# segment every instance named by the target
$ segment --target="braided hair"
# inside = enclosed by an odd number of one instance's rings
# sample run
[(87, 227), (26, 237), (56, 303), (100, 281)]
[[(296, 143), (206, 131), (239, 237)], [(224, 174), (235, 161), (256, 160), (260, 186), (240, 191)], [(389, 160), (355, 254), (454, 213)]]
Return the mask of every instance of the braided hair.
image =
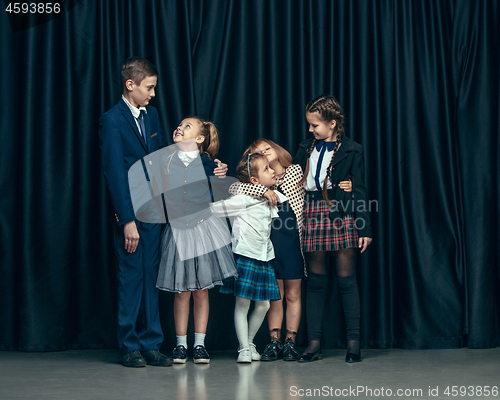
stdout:
[[(332, 165), (341, 143), (342, 138), (344, 134), (344, 117), (343, 112), (336, 98), (330, 95), (321, 95), (307, 103), (305, 110), (306, 113), (317, 113), (321, 120), (325, 122), (336, 121), (335, 131), (336, 133), (336, 143), (331, 160), (327, 168), (327, 173), (323, 183), (323, 189), (322, 191), (324, 200), (331, 206), (335, 205), (328, 199), (327, 188), (327, 181), (331, 174)], [(303, 177), (298, 183), (298, 185), (302, 185), (307, 178), (309, 170), (309, 158), (318, 140), (314, 139), (307, 155), (307, 162)]]

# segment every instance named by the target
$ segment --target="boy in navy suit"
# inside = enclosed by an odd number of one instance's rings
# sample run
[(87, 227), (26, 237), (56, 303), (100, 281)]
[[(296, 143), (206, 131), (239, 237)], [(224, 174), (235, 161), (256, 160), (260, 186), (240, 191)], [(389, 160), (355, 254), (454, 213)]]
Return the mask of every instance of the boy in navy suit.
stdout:
[(156, 287), (161, 231), (161, 224), (145, 223), (136, 219), (129, 190), (128, 170), (135, 162), (167, 145), (156, 108), (148, 105), (155, 92), (158, 72), (155, 66), (143, 58), (133, 57), (126, 60), (123, 65), (121, 75), (123, 94), (117, 105), (102, 115), (99, 121), (99, 131), (102, 166), (114, 210), (117, 223), (114, 228), (114, 244), (119, 266), (118, 279), (118, 341), (123, 364), (128, 367), (143, 367), (147, 365), (165, 366), (173, 364), (172, 359), (159, 352), (163, 337), (160, 323), (158, 305), (158, 291)]

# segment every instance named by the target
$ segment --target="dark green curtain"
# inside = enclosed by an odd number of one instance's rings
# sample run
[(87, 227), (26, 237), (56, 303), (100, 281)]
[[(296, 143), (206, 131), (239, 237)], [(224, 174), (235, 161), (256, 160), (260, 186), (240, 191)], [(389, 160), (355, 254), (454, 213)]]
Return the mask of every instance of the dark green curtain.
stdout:
[[(231, 0), (105, 1), (63, 1), (63, 12), (46, 20), (21, 22), (4, 12), (0, 16), (1, 135), (0, 158), (0, 269), (0, 350), (44, 351), (83, 348), (116, 347), (116, 270), (112, 241), (112, 212), (101, 171), (97, 129), (98, 116), (118, 102), (121, 92), (119, 73), (123, 60), (134, 54), (150, 59), (160, 71), (156, 98), (151, 103), (158, 108), (167, 137), (184, 116), (195, 114), (215, 122), (221, 133), (222, 143), (219, 155), (233, 171), (245, 147), (258, 137), (268, 137), (295, 153), (298, 143), (308, 136), (303, 110), (307, 100), (323, 92), (338, 97), (346, 116), (346, 134), (364, 146), (368, 194), (373, 201), (371, 212), (374, 240), (368, 251), (359, 257), (358, 272), (362, 305), (362, 346), (366, 348), (486, 348), (500, 345), (500, 283), (497, 244), (499, 240), (499, 117), (500, 113), (499, 6), (496, 0), (385, 0), (307, 1)], [(212, 349), (234, 348), (233, 299), (212, 290), (207, 346)], [(345, 345), (343, 320), (338, 293), (332, 289), (325, 317), (324, 346), (332, 348)], [(166, 350), (175, 345), (171, 293), (159, 294)], [(267, 341), (266, 325), (257, 338), (259, 346)], [(297, 339), (305, 346), (305, 318)]]

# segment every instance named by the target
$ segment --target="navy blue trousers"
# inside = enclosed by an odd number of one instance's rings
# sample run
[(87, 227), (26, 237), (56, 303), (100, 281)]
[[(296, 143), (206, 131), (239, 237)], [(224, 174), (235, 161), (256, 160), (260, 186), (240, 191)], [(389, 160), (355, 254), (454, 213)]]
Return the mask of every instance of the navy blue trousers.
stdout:
[(124, 247), (124, 239), (123, 226), (115, 226), (114, 235), (115, 252), (118, 259), (119, 268), (118, 275), (118, 343), (122, 354), (137, 350), (142, 351), (146, 350), (159, 349), (163, 340), (163, 335), (160, 323), (158, 301), (158, 290), (156, 286), (159, 258), (159, 249), (161, 233), (161, 224), (149, 224), (136, 221), (140, 237), (137, 249), (134, 253), (128, 253)]

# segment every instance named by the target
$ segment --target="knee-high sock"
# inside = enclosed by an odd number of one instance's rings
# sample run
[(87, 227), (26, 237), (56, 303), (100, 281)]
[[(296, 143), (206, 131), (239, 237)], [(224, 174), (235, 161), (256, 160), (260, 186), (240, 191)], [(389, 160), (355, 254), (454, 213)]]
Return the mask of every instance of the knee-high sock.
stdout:
[(260, 328), (270, 307), (270, 301), (256, 301), (254, 310), (250, 316), (248, 326), (248, 341), (252, 343), (256, 334)]
[(346, 326), (346, 334), (347, 340), (359, 340), (360, 334), (360, 301), (356, 275), (353, 275), (345, 277), (337, 277), (337, 283), (341, 296), (345, 320)]
[(322, 324), (323, 315), (326, 293), (326, 287), (328, 283), (328, 276), (308, 272), (307, 283), (306, 306), (307, 328), (309, 341), (314, 340), (321, 340)]
[(248, 335), (249, 330), (247, 316), (250, 305), (250, 301), (251, 300), (239, 297), (236, 297), (235, 305), (234, 318), (235, 328), (237, 337), (241, 348), (249, 348)]

